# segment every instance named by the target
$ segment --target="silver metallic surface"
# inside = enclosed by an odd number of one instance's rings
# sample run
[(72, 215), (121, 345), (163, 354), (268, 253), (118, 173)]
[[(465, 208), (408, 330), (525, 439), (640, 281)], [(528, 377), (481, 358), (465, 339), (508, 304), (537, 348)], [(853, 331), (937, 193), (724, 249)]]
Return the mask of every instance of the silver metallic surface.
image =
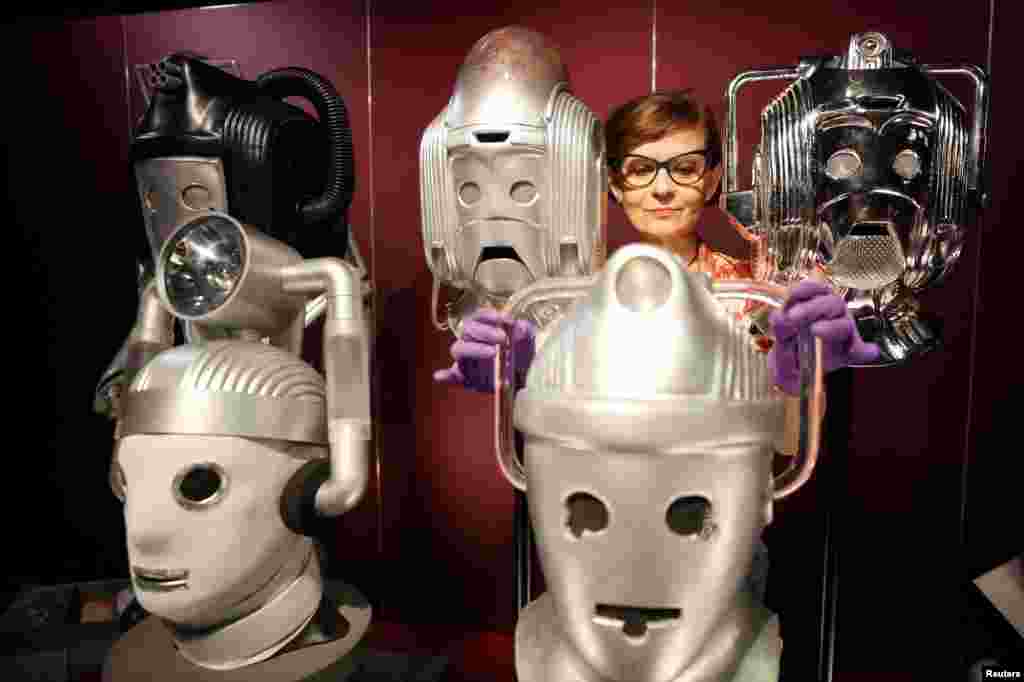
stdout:
[[(687, 403), (661, 400), (661, 396), (685, 395), (691, 391), (690, 382), (703, 386), (713, 374), (716, 382), (706, 394), (732, 401), (750, 401), (757, 395), (769, 406), (778, 395), (771, 389), (754, 389), (754, 383), (763, 379), (764, 356), (751, 348), (747, 329), (719, 321), (721, 310), (707, 298), (754, 300), (778, 308), (785, 302), (786, 289), (772, 283), (740, 280), (717, 281), (687, 272), (674, 255), (656, 247), (637, 244), (621, 248), (599, 274), (583, 278), (542, 280), (514, 295), (504, 310), (515, 318), (546, 318), (537, 338), (538, 355), (530, 366), (526, 388), (514, 395), (512, 357), (501, 347), (495, 360), (495, 446), (500, 469), (514, 487), (527, 491), (527, 475), (514, 453), (512, 405), (515, 396), (515, 427), (548, 437), (575, 440), (594, 438), (620, 447), (661, 449), (668, 446), (693, 418), (701, 424), (688, 432), (719, 428), (734, 438), (742, 424), (725, 418), (711, 424), (700, 410)], [(793, 493), (809, 479), (816, 464), (821, 424), (808, 415), (820, 414), (822, 389), (821, 341), (812, 345), (802, 341), (801, 431), (798, 450), (787, 469), (775, 479), (773, 496), (778, 499)], [(611, 394), (619, 396), (616, 400), (594, 398)], [(564, 318), (552, 317), (567, 307)], [(745, 420), (750, 408), (739, 410)]]
[[(360, 248), (354, 235), (354, 231), (350, 228), (348, 232), (348, 244), (344, 261), (356, 271), (360, 280), (364, 307), (364, 316), (368, 321), (372, 319), (373, 289), (369, 274)], [(307, 303), (304, 324), (305, 328), (309, 326), (323, 315), (327, 308), (327, 298), (322, 294), (313, 298)], [(372, 343), (372, 334), (368, 336)]]
[(371, 429), (368, 328), (363, 317), (362, 287), (358, 271), (339, 259), (321, 258), (308, 260), (283, 268), (280, 273), (285, 292), (308, 295), (326, 294), (328, 304), (324, 324), (323, 359), (327, 397), (327, 425), (330, 448), (330, 476), (316, 493), (317, 511), (326, 516), (336, 516), (355, 506), (363, 496), (368, 485)]
[[(318, 444), (327, 444), (324, 391), (319, 382), (319, 376), (300, 359), (272, 346), (259, 343), (235, 341), (218, 341), (205, 344), (177, 346), (160, 354), (139, 373), (122, 399), (123, 410), (117, 425), (116, 439), (136, 434), (180, 434), (236, 436)], [(290, 387), (291, 395), (284, 397), (273, 394), (282, 381)], [(222, 382), (231, 389), (211, 391), (206, 388), (211, 381)]]
[[(284, 290), (281, 283), (280, 268), (303, 261), (295, 250), (254, 228), (243, 225), (225, 213), (207, 212), (177, 227), (165, 241), (156, 262), (156, 282), (165, 305), (181, 320), (204, 325), (252, 330), (265, 334), (274, 334), (291, 326), (298, 315), (304, 319), (306, 298)], [(199, 225), (214, 231), (230, 234), (233, 241), (241, 242), (243, 259), (240, 270), (232, 277), (222, 298), (194, 314), (177, 295), (173, 283), (174, 262), (178, 259), (188, 261), (202, 258), (202, 252), (187, 251), (180, 253), (174, 248), (180, 243), (187, 243), (186, 238)]]
[[(450, 104), (425, 129), (420, 146), (420, 183), (423, 238), (426, 259), (435, 279), (432, 318), (437, 329), (458, 328), (460, 318), (445, 323), (436, 309), (441, 283), (466, 290), (471, 300), (496, 299), (498, 305), (519, 289), (541, 278), (589, 274), (600, 267), (604, 257), (607, 182), (601, 121), (569, 90), (568, 75), (556, 49), (540, 34), (513, 25), (487, 34), (472, 47), (459, 71)], [(455, 304), (457, 309), (471, 312), (475, 306)]]
[(222, 160), (200, 157), (163, 157), (145, 160), (135, 164), (135, 176), (150, 246), (155, 260), (164, 243), (176, 227), (208, 211), (228, 212), (226, 181)]
[[(711, 282), (705, 275), (690, 273), (678, 257), (653, 245), (635, 244), (618, 249), (599, 274), (570, 282), (541, 282), (520, 292), (508, 303), (507, 313), (540, 305), (546, 296), (561, 302), (574, 300), (539, 343), (523, 389), (515, 397), (514, 424), (525, 436), (524, 465), (499, 441), (500, 461), (512, 484), (525, 490), (548, 592), (521, 613), (516, 635), (517, 676), (524, 681), (677, 681), (730, 679), (739, 669), (742, 680), (776, 680), (781, 646), (770, 614), (741, 589), (760, 533), (771, 520), (773, 500), (799, 487), (813, 468), (818, 434), (813, 419), (805, 425), (803, 438), (815, 440), (797, 471), (772, 482), (771, 449), (783, 424), (783, 396), (773, 387), (764, 354), (753, 347), (747, 329), (724, 311), (715, 298), (746, 298), (780, 306), (786, 290), (767, 282)], [(820, 395), (821, 372), (804, 345), (803, 399)], [(495, 366), (506, 399), (510, 396), (506, 355)], [(511, 433), (500, 406), (495, 412), (503, 437)]]
[[(845, 55), (804, 61), (795, 68), (745, 72), (733, 79), (726, 92), (726, 155), (722, 207), (736, 217), (752, 235), (755, 277), (786, 284), (811, 276), (823, 277), (848, 301), (862, 335), (884, 348), (877, 364), (896, 364), (934, 348), (938, 340), (933, 324), (904, 302), (945, 279), (960, 257), (966, 234), (986, 200), (982, 183), (989, 96), (986, 73), (972, 65), (920, 65), (896, 50), (885, 35), (873, 32), (853, 35)], [(752, 191), (740, 191), (737, 180), (736, 97), (746, 83), (769, 79), (796, 79), (761, 111), (761, 142), (755, 153)], [(972, 79), (975, 96), (971, 123), (963, 107), (934, 77), (938, 75), (960, 75)], [(904, 301), (898, 308), (886, 308), (885, 299)]]

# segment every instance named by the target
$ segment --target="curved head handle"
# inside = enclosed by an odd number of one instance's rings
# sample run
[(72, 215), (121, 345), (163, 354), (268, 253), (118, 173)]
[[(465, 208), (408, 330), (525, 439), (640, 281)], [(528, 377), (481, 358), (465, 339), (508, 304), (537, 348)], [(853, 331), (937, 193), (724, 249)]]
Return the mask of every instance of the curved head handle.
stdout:
[[(823, 391), (822, 341), (805, 332), (798, 337), (798, 350), (801, 380), (799, 401), (800, 405), (800, 422), (798, 450), (786, 470), (773, 479), (773, 499), (781, 499), (793, 493), (809, 480), (816, 465), (820, 444), (820, 419)], [(787, 295), (786, 289), (780, 285), (767, 282), (747, 280), (712, 280), (712, 292), (716, 297), (725, 300), (733, 299), (751, 300), (779, 308), (784, 305)]]
[(726, 133), (723, 138), (725, 167), (723, 175), (722, 196), (721, 201), (725, 209), (726, 195), (738, 190), (737, 168), (738, 164), (738, 132), (736, 118), (736, 100), (739, 90), (745, 85), (759, 81), (784, 79), (791, 80), (798, 78), (802, 72), (799, 67), (783, 67), (781, 68), (748, 71), (739, 74), (732, 79), (727, 87), (725, 99), (726, 117)]
[[(808, 334), (801, 335), (798, 344), (801, 374), (800, 411), (800, 433), (798, 451), (785, 471), (773, 479), (773, 499), (780, 499), (794, 492), (809, 480), (816, 464), (820, 445), (820, 415), (823, 392), (822, 343)], [(495, 356), (494, 373), (495, 397), (495, 447), (500, 470), (512, 486), (524, 492), (528, 489), (526, 471), (515, 452), (513, 414), (516, 369), (513, 365), (514, 356), (506, 346), (499, 345)], [(783, 307), (787, 296), (786, 288), (773, 283), (747, 280), (716, 281), (712, 280), (712, 293), (721, 300), (751, 300), (776, 307)], [(594, 283), (592, 278), (581, 279), (579, 286)]]
[(928, 75), (956, 75), (968, 77), (974, 85), (975, 97), (971, 135), (970, 139), (971, 155), (968, 175), (972, 187), (976, 192), (982, 208), (987, 206), (987, 191), (984, 172), (990, 95), (989, 79), (987, 73), (979, 67), (967, 64), (931, 64), (920, 67)]
[(351, 130), (345, 104), (331, 83), (315, 72), (297, 67), (287, 67), (270, 71), (259, 76), (256, 81), (260, 90), (279, 100), (292, 96), (303, 97), (311, 102), (328, 136), (329, 162), (324, 192), (319, 196), (305, 201), (298, 209), (305, 225), (317, 224), (326, 220), (336, 219), (347, 211), (354, 192), (354, 165)]
[(502, 473), (512, 486), (523, 492), (527, 491), (527, 479), (525, 469), (516, 455), (514, 438), (513, 407), (515, 395), (514, 378), (516, 374), (513, 364), (513, 354), (505, 345), (499, 345), (496, 352), (494, 370), (495, 402), (495, 440), (497, 459)]

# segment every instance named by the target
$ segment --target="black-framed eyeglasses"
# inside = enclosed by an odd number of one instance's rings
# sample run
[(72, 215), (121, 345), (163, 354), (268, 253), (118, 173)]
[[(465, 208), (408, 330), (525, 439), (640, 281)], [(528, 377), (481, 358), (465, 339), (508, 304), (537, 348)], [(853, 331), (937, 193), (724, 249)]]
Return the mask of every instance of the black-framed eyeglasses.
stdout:
[(702, 149), (680, 154), (665, 161), (659, 161), (641, 155), (627, 154), (621, 159), (613, 161), (613, 168), (620, 176), (624, 185), (632, 189), (640, 189), (652, 184), (663, 167), (672, 181), (681, 186), (692, 186), (700, 181), (708, 169), (713, 165), (709, 160), (710, 150)]

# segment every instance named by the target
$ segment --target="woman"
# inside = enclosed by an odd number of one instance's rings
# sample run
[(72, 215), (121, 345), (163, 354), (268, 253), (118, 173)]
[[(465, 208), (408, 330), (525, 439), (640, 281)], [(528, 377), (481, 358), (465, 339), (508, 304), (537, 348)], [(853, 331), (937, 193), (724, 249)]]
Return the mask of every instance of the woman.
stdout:
[[(687, 91), (668, 91), (635, 98), (614, 110), (605, 127), (610, 191), (643, 241), (666, 248), (681, 258), (691, 271), (705, 273), (716, 279), (754, 279), (750, 263), (713, 250), (701, 238), (697, 229), (705, 207), (713, 201), (722, 176), (722, 148), (720, 135), (711, 109), (698, 103)], [(787, 405), (787, 441), (779, 449), (793, 454), (798, 426), (794, 419), (800, 383), (797, 350), (797, 334), (807, 328), (823, 341), (824, 371), (828, 372), (851, 364), (869, 362), (877, 357), (878, 346), (862, 342), (845, 302), (821, 282), (807, 280), (793, 287), (783, 309), (768, 316), (773, 338), (755, 333), (754, 342), (769, 354), (768, 362), (776, 385), (791, 398)], [(493, 361), (497, 345), (511, 340), (516, 368), (527, 368), (534, 354), (534, 330), (528, 321), (512, 320), (498, 312), (484, 310), (464, 322), (462, 337), (452, 345), (453, 366), (434, 373), (437, 382), (458, 384), (476, 391), (493, 392)], [(754, 592), (762, 596), (766, 561), (762, 546), (752, 580)], [(723, 304), (741, 320), (757, 307), (740, 301)], [(524, 372), (517, 379), (521, 386)]]

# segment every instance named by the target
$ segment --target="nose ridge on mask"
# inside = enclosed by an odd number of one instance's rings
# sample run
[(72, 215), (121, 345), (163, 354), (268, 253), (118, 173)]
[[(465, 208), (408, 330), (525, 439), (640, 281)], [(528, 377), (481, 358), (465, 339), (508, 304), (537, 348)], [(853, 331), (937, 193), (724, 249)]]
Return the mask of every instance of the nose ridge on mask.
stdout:
[(169, 547), (175, 529), (177, 525), (168, 515), (155, 512), (153, 505), (146, 505), (141, 509), (132, 509), (130, 505), (126, 512), (126, 533), (129, 544), (141, 554), (147, 556), (161, 553)]

